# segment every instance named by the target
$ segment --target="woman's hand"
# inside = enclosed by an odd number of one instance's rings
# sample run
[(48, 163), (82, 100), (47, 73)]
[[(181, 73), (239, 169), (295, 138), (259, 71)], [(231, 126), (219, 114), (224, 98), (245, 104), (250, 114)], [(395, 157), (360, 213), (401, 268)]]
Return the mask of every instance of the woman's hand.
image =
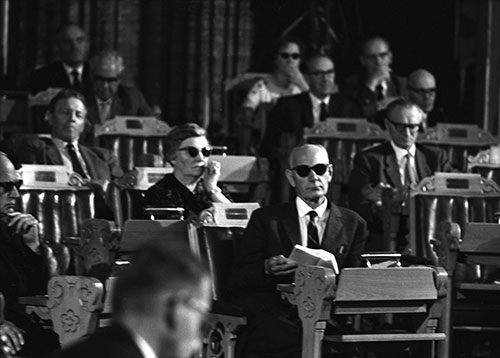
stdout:
[(303, 91), (307, 91), (310, 89), (309, 88), (308, 84), (303, 75), (300, 71), (298, 67), (294, 66), (290, 66), (288, 69), (287, 74), (289, 81), (297, 86)]
[(203, 176), (203, 181), (204, 187), (207, 192), (212, 192), (218, 190), (217, 184), (221, 174), (221, 166), (219, 162), (215, 161), (209, 160), (205, 168)]
[(0, 326), (0, 339), (3, 345), (9, 348), (10, 351), (9, 354), (14, 354), (20, 350), (25, 343), (22, 330), (12, 323), (8, 321), (4, 321)]

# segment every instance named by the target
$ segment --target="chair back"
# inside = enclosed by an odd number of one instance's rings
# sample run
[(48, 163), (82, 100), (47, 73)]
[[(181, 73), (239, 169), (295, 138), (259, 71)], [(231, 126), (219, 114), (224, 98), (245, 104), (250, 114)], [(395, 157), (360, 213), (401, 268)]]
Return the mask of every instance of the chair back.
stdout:
[(484, 178), (492, 180), (498, 184), (500, 184), (500, 145), (494, 145), (487, 149), (479, 152), (474, 156), (468, 156), (468, 171), (474, 173), (478, 173)]
[(456, 124), (448, 123), (439, 123), (434, 127), (428, 129), (418, 137), (417, 142), (419, 143), (438, 146), (443, 149), (448, 153), (448, 157), (452, 166), (462, 172), (467, 172), (468, 155), (476, 155), (479, 151), (497, 143), (497, 140), (487, 131), (482, 129), (475, 125)]
[(103, 147), (112, 150), (118, 159), (121, 167), (126, 172), (133, 170), (137, 165), (138, 160), (142, 154), (156, 154), (163, 157), (163, 140), (170, 130), (168, 124), (153, 117), (118, 116), (113, 119), (106, 122), (95, 129), (95, 135), (98, 139), (98, 143)]
[(305, 141), (312, 144), (320, 144), (324, 146), (328, 152), (330, 158), (330, 162), (333, 163), (335, 173), (332, 184), (335, 199), (339, 198), (340, 192), (348, 181), (352, 168), (354, 155), (364, 148), (384, 141), (388, 139), (387, 133), (375, 124), (369, 123), (366, 119), (344, 118), (328, 118), (325, 123), (321, 123), (304, 135)]
[(30, 213), (40, 221), (40, 238), (51, 248), (47, 251), (55, 256), (57, 263), (55, 267), (50, 265), (52, 271), (48, 274), (64, 274), (70, 266), (70, 251), (63, 241), (67, 238), (76, 237), (80, 235), (82, 224), (84, 220), (95, 217), (95, 193), (90, 187), (70, 185), (78, 182), (78, 178), (68, 174), (65, 166), (43, 165), (22, 165), (23, 184), (20, 189), (20, 196), (17, 209), (22, 212)]
[(445, 173), (437, 173), (432, 177), (424, 178), (419, 185), (410, 192), (410, 254), (431, 259), (437, 262), (438, 258), (432, 245), (438, 244), (442, 237), (443, 223), (453, 221), (462, 226), (469, 222), (496, 222), (495, 213), (500, 211), (500, 187), (492, 181), (484, 178), (477, 174)]

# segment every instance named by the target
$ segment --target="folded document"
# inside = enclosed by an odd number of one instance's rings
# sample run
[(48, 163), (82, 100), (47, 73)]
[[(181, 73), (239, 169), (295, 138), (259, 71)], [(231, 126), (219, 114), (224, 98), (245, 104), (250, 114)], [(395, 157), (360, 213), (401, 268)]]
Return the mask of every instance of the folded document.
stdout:
[(338, 264), (335, 257), (332, 253), (322, 249), (313, 249), (297, 244), (292, 251), (288, 259), (300, 265), (310, 265), (321, 266), (331, 268), (338, 276), (339, 272)]

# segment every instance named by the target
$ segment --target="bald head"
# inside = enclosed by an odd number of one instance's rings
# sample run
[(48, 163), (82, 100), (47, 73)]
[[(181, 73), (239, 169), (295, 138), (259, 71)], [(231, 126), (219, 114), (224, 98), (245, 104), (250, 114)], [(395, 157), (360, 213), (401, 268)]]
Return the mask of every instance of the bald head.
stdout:
[(321, 163), (329, 163), (329, 158), (328, 154), (326, 150), (323, 146), (320, 145), (308, 144), (301, 145), (303, 146), (294, 147), (290, 153), (289, 158), (289, 165), (291, 169), (298, 165), (297, 163), (302, 163), (313, 157), (317, 158), (323, 162)]
[(434, 76), (428, 71), (424, 69), (418, 69), (410, 74), (408, 77), (408, 95), (409, 99), (417, 104), (423, 111), (427, 113), (433, 110), (435, 102), (436, 94), (436, 81)]

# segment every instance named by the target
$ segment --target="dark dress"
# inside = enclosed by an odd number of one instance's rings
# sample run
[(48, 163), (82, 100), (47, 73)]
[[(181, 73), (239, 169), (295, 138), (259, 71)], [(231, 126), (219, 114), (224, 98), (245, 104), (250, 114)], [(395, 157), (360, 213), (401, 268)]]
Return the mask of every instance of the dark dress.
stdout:
[(170, 208), (179, 207), (184, 208), (185, 212), (184, 218), (187, 218), (195, 215), (199, 215), (202, 210), (209, 208), (212, 204), (208, 193), (206, 193), (203, 187), (203, 180), (199, 181), (193, 193), (185, 186), (176, 179), (173, 173), (171, 174), (167, 174), (157, 183), (146, 191), (145, 196), (144, 205), (154, 207), (163, 207)]

